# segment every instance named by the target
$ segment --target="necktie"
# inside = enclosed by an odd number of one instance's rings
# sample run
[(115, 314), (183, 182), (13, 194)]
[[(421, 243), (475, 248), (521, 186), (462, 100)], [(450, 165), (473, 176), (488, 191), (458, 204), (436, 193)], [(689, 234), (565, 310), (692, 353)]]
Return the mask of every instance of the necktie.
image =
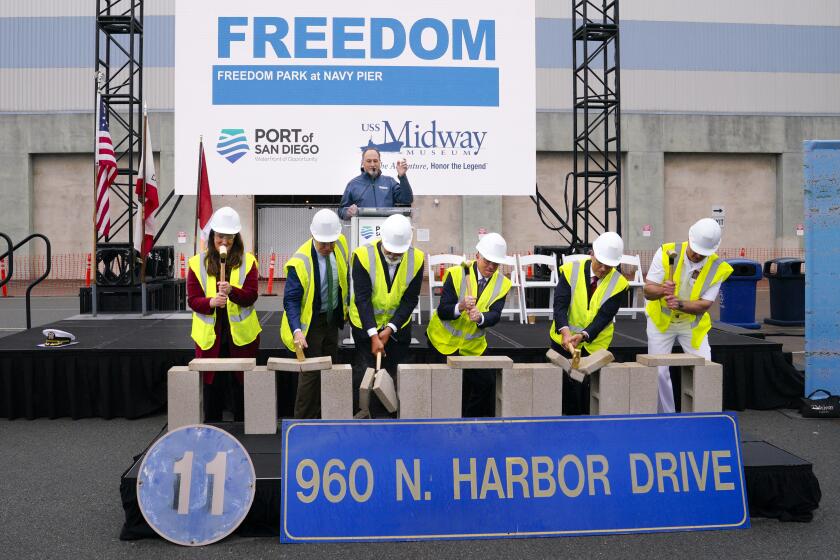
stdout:
[(336, 304), (336, 298), (333, 274), (332, 271), (331, 256), (327, 256), (326, 259), (327, 292), (327, 307), (328, 319), (331, 320)]
[(479, 297), (483, 291), (486, 285), (487, 281), (484, 277), (481, 277), (478, 281), (477, 297)]
[(590, 301), (595, 292), (597, 288), (598, 281), (598, 277), (597, 276), (593, 276), (591, 282), (589, 286), (589, 297)]

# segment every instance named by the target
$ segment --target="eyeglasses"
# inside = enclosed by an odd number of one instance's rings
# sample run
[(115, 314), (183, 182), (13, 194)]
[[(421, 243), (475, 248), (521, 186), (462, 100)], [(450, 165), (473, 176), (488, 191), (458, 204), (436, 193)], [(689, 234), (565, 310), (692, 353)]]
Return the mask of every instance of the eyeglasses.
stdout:
[(228, 241), (233, 241), (235, 237), (235, 234), (231, 235), (232, 234), (225, 234), (215, 233), (215, 237), (221, 240)]

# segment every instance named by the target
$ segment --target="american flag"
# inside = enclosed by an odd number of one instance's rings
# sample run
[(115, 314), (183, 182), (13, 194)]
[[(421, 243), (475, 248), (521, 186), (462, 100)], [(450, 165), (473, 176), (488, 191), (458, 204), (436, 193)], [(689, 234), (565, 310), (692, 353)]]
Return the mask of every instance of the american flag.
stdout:
[(97, 169), (96, 207), (96, 227), (97, 235), (107, 237), (110, 232), (110, 203), (109, 188), (117, 175), (117, 165), (109, 128), (108, 112), (103, 98), (99, 95), (98, 118), (97, 147), (95, 157), (95, 162)]

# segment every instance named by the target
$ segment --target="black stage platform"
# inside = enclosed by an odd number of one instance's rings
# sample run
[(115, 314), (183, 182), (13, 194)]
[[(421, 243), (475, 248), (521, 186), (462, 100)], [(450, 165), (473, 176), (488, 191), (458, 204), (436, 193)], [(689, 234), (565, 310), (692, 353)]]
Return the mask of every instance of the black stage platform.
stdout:
[[(810, 521), (820, 502), (821, 494), (819, 483), (813, 472), (812, 464), (765, 441), (751, 441), (748, 435), (741, 444), (750, 516), (774, 518), (784, 521)], [(213, 425), (222, 428), (236, 437), (248, 451), (254, 465), (257, 481), (254, 503), (248, 515), (235, 533), (241, 536), (279, 536), (281, 504), (282, 445), (280, 435), (245, 435), (242, 423), (227, 422)], [(125, 541), (156, 536), (141, 514), (136, 496), (137, 476), (145, 449), (122, 476), (120, 482), (120, 492), (126, 519), (119, 537)], [(164, 428), (149, 446), (166, 432)]]
[[(72, 417), (135, 418), (162, 410), (166, 402), (166, 372), (172, 365), (186, 365), (194, 357), (194, 348), (189, 337), (190, 322), (188, 313), (177, 317), (171, 316), (126, 319), (116, 315), (109, 318), (66, 320), (48, 326), (68, 331), (77, 336), (78, 344), (59, 348), (38, 348), (44, 339), (39, 328), (0, 338), (0, 418)], [(763, 340), (758, 332), (717, 324), (709, 336), (713, 360), (723, 365), (725, 409), (734, 410), (796, 407), (803, 392), (803, 375), (792, 366), (790, 356), (783, 353), (781, 344)], [(521, 362), (544, 362), (548, 341), (549, 322), (526, 325), (505, 321), (488, 330), (489, 354), (503, 354)], [(617, 361), (632, 361), (638, 353), (646, 353), (645, 318), (618, 317), (611, 350)], [(279, 329), (282, 312), (259, 312), (263, 330), (257, 363), (264, 364), (271, 356), (291, 356), (280, 342)], [(280, 376), (279, 411), (282, 416), (291, 416), (294, 394), (294, 377)], [(427, 358), (426, 320), (414, 329), (414, 336), (421, 342), (413, 347), (412, 361), (425, 362)], [(354, 348), (342, 346), (338, 362), (351, 364)]]

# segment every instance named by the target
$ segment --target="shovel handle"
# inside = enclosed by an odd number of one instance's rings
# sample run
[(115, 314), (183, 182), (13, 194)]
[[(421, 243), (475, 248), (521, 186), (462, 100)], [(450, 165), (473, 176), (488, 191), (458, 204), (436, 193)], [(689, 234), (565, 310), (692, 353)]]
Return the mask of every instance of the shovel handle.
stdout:
[(382, 353), (377, 351), (376, 356), (376, 371), (379, 371), (381, 368), (381, 363)]

